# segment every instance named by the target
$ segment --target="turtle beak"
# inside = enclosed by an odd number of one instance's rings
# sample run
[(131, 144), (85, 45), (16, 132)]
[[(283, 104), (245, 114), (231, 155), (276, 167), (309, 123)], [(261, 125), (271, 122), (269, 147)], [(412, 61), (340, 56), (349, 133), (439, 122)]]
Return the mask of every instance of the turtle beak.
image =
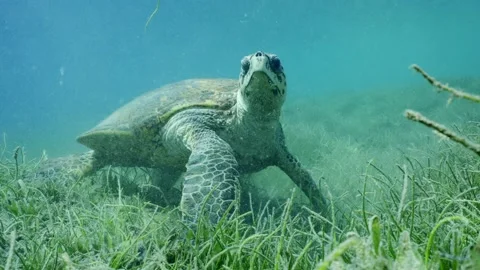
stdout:
[(251, 56), (251, 69), (253, 73), (261, 71), (265, 72), (265, 73), (270, 70), (269, 61), (269, 60), (268, 56), (264, 53), (260, 51), (257, 52)]
[(259, 51), (251, 56), (250, 63), (250, 68), (251, 76), (249, 81), (248, 86), (257, 89), (267, 91), (272, 93), (274, 98), (284, 92), (280, 90), (281, 85), (277, 85), (279, 76), (273, 69), (271, 63), (270, 57), (266, 54), (260, 51)]

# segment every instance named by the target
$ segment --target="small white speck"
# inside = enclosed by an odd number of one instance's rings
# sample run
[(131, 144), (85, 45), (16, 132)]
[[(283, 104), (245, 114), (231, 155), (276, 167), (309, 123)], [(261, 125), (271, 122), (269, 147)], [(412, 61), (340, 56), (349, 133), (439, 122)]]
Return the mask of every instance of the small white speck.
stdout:
[(65, 74), (65, 69), (62, 65), (59, 70), (60, 75), (59, 86), (63, 86), (63, 78)]

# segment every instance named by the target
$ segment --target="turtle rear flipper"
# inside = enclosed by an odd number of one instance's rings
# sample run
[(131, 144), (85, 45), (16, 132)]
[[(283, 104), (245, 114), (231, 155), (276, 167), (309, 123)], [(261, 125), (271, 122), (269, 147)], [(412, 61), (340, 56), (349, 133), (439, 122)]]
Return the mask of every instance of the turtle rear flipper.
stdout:
[(46, 180), (53, 181), (73, 179), (77, 179), (92, 173), (96, 171), (98, 167), (95, 166), (94, 151), (89, 151), (84, 153), (80, 154), (46, 160), (41, 162), (38, 167), (24, 177), (25, 181), (42, 181)]
[(175, 205), (179, 204), (182, 192), (175, 186), (177, 182), (182, 175), (183, 171), (177, 168), (165, 165), (160, 165), (151, 171), (152, 184), (145, 192), (147, 200), (156, 204), (163, 205)]

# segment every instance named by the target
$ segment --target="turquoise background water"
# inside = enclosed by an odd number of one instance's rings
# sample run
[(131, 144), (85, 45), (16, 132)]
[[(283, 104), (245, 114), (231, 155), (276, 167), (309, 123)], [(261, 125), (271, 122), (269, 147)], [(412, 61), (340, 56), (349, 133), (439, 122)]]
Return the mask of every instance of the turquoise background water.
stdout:
[(30, 156), (38, 156), (44, 148), (53, 156), (84, 150), (75, 141), (76, 135), (93, 126), (121, 105), (142, 93), (166, 83), (193, 77), (238, 77), (240, 58), (258, 50), (276, 53), (282, 59), (288, 76), (290, 101), (334, 91), (347, 94), (352, 90), (388, 87), (420, 82), (407, 68), (411, 63), (418, 63), (440, 77), (477, 75), (480, 68), (480, 15), (480, 2), (473, 0), (454, 1), (442, 0), (395, 0), (335, 1), (307, 0), (302, 1), (264, 0), (227, 1), (197, 0), (193, 1), (161, 0), (159, 11), (145, 30), (145, 24), (157, 1), (95, 0), (86, 1), (0, 0), (0, 132), (6, 132), (9, 146), (24, 145)]

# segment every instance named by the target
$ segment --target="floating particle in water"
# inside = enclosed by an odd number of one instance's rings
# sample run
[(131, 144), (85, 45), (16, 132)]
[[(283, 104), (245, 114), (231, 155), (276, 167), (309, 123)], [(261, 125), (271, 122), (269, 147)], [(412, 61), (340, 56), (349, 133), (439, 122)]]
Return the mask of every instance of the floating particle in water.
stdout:
[(62, 65), (59, 70), (60, 76), (59, 85), (62, 86), (63, 86), (63, 80), (65, 73), (65, 69)]

